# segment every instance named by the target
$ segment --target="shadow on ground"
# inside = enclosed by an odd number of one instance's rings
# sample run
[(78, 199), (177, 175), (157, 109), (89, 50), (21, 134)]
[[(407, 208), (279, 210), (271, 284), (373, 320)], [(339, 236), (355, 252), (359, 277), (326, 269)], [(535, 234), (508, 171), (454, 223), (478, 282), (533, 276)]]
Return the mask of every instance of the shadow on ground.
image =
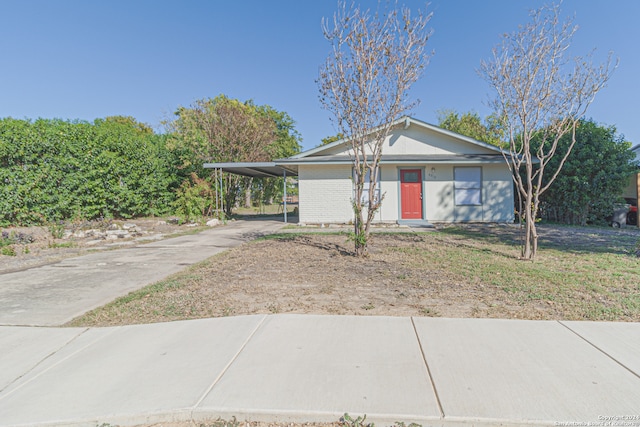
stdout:
[[(588, 227), (570, 226), (555, 224), (539, 224), (537, 227), (539, 248), (548, 249), (554, 249), (579, 253), (606, 253), (627, 255), (634, 254), (636, 246), (640, 240), (640, 229), (634, 228), (617, 229), (601, 227)], [(462, 224), (441, 229), (442, 233), (467, 237), (472, 237), (489, 242), (505, 244), (516, 247), (522, 244), (525, 230), (516, 225), (494, 224)]]

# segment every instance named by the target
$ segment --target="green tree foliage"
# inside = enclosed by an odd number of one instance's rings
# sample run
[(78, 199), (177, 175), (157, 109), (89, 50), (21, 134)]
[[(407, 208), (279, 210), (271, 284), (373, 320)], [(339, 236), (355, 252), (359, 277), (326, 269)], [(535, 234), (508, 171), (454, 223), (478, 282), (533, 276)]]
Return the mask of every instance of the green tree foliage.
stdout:
[[(560, 173), (553, 184), (541, 197), (541, 216), (546, 219), (571, 224), (584, 225), (591, 222), (601, 222), (612, 213), (614, 203), (618, 202), (628, 178), (635, 170), (634, 154), (630, 150), (631, 144), (616, 134), (616, 127), (598, 126), (593, 120), (581, 120), (578, 124), (575, 137), (576, 142)], [(571, 135), (567, 134), (560, 139), (558, 146), (559, 155), (554, 157), (549, 164), (553, 169), (557, 168), (560, 161), (571, 145)], [(535, 137), (531, 146), (536, 151), (541, 140)]]
[[(288, 114), (276, 110), (269, 106), (257, 106), (251, 101), (243, 102), (220, 95), (215, 98), (198, 100), (190, 108), (182, 107), (175, 112), (176, 118), (173, 122), (167, 124), (170, 131), (170, 147), (181, 160), (183, 170), (188, 173), (196, 173), (199, 178), (208, 179), (214, 185), (211, 172), (203, 169), (202, 164), (208, 162), (254, 162), (267, 161), (292, 155), (300, 150), (300, 135), (294, 128), (294, 122)], [(230, 215), (242, 195), (251, 190), (253, 180), (233, 175), (225, 174), (223, 178), (223, 194), (225, 214)]]
[(300, 152), (301, 148), (302, 138), (301, 134), (295, 129), (295, 121), (285, 112), (281, 112), (268, 105), (257, 106), (256, 109), (274, 122), (276, 127), (276, 135), (275, 142), (268, 148), (272, 159), (286, 158)]
[(178, 184), (172, 176), (170, 154), (166, 151), (163, 137), (147, 131), (145, 126), (132, 119), (100, 119), (92, 123), (87, 122), (39, 119), (35, 121), (6, 118), (0, 120), (0, 218), (0, 226), (38, 224), (64, 219), (92, 219), (100, 217), (130, 217), (161, 214), (167, 211), (174, 197), (172, 191)]
[(152, 128), (146, 124), (139, 122), (134, 118), (130, 116), (108, 116), (103, 120), (110, 123), (117, 123), (131, 128), (135, 130), (139, 133), (145, 135), (150, 135), (154, 133)]
[(439, 127), (452, 131), (465, 136), (500, 147), (505, 147), (503, 129), (500, 128), (499, 121), (493, 115), (489, 116), (485, 119), (484, 123), (478, 114), (474, 112), (468, 112), (461, 115), (457, 112), (452, 110), (442, 110), (438, 112)]
[(344, 136), (341, 132), (337, 134), (332, 136), (328, 136), (324, 138), (321, 139), (321, 144), (318, 146), (323, 146), (340, 140), (344, 138)]
[[(271, 149), (271, 159), (277, 159), (289, 157), (300, 152), (301, 148), (302, 137), (299, 132), (295, 129), (295, 121), (285, 112), (281, 112), (268, 105), (256, 107), (274, 121), (276, 125), (276, 140)], [(251, 198), (254, 204), (270, 204), (276, 201), (280, 201), (284, 195), (283, 184), (283, 178), (264, 178), (251, 181)], [(290, 187), (286, 194), (293, 194)], [(293, 190), (297, 195), (297, 187)]]
[(175, 203), (176, 213), (184, 218), (185, 222), (197, 221), (204, 217), (208, 217), (212, 215), (212, 208), (211, 201), (214, 197), (213, 189), (209, 182), (199, 177), (193, 172), (189, 179), (185, 179), (177, 191), (177, 195)]

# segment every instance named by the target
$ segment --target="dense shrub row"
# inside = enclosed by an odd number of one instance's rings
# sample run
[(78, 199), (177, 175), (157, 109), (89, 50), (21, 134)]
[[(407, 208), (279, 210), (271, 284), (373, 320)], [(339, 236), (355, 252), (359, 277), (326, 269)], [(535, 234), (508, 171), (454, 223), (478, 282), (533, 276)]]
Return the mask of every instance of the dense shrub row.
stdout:
[(165, 136), (154, 134), (151, 130), (129, 118), (117, 117), (97, 120), (92, 123), (80, 121), (0, 119), (0, 226), (40, 224), (65, 219), (125, 218), (147, 215), (160, 215), (170, 210), (175, 197), (175, 189), (184, 178), (174, 166), (176, 161), (165, 147)]
[[(541, 197), (540, 214), (543, 219), (577, 225), (585, 225), (589, 223), (604, 224), (613, 213), (615, 203), (623, 201), (621, 196), (630, 178), (637, 170), (634, 153), (630, 149), (632, 144), (626, 141), (623, 136), (617, 134), (615, 127), (599, 125), (592, 120), (581, 120), (576, 130), (576, 143), (556, 180)], [(557, 150), (557, 155), (550, 160), (547, 166), (550, 170), (556, 170), (571, 141), (571, 135), (567, 134), (560, 139)], [(531, 145), (537, 148), (538, 140), (534, 139)]]

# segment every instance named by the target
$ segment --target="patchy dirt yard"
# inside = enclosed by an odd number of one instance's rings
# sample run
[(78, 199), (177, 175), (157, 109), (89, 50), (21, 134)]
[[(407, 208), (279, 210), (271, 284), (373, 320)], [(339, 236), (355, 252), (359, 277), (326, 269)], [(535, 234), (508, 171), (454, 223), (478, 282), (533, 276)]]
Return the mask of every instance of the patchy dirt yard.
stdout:
[(281, 234), (242, 245), (77, 319), (72, 325), (111, 325), (262, 313), (306, 313), (321, 314), (516, 318), (523, 319), (573, 319), (640, 321), (640, 263), (633, 252), (640, 234), (635, 230), (546, 226), (540, 228), (541, 250), (536, 262), (518, 261), (518, 228), (513, 226), (467, 225), (421, 233), (384, 233), (375, 235), (368, 257), (361, 259), (351, 256), (352, 244), (346, 234), (302, 233)]

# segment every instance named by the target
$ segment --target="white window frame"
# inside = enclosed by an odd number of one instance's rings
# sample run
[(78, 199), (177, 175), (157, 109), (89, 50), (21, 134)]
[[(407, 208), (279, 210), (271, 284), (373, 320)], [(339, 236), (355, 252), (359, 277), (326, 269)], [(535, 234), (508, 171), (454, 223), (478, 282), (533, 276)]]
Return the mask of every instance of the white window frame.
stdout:
[(456, 206), (479, 206), (483, 204), (482, 195), (482, 167), (478, 166), (474, 166), (472, 167), (454, 167), (454, 202)]
[[(362, 194), (361, 201), (363, 206), (368, 207), (369, 205), (370, 176), (370, 170), (367, 170), (364, 181), (364, 186)], [(378, 168), (377, 173), (377, 181), (375, 199), (377, 201), (379, 201), (381, 196), (381, 183), (380, 179), (381, 173), (380, 168)], [(353, 192), (352, 199), (355, 200), (355, 184), (356, 178), (355, 169), (356, 168), (352, 169), (352, 174)]]

